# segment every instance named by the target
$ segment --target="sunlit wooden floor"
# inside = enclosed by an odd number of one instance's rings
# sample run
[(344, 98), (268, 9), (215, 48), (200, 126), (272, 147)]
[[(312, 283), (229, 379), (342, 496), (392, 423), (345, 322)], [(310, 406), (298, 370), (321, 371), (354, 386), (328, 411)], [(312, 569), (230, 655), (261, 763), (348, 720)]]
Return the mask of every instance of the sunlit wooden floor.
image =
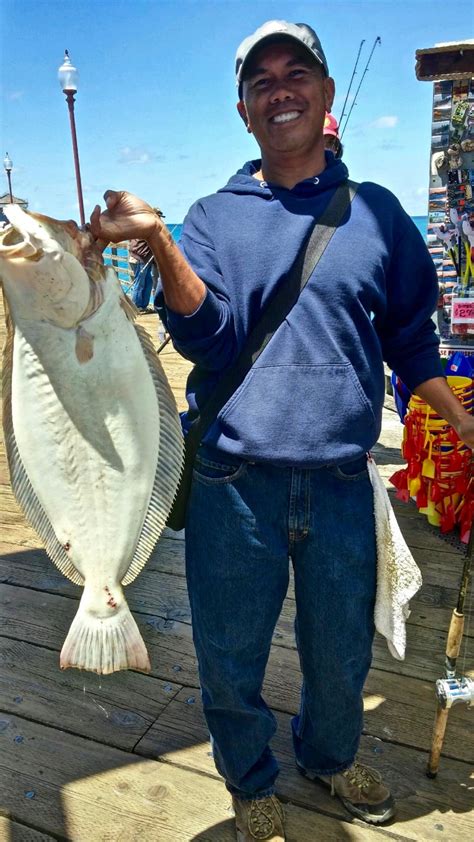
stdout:
[[(0, 453), (0, 840), (37, 842), (56, 839), (84, 842), (218, 842), (234, 839), (228, 795), (214, 768), (201, 706), (184, 573), (184, 535), (170, 532), (164, 535), (143, 572), (127, 590), (127, 597), (152, 658), (152, 675), (131, 672), (102, 677), (73, 670), (59, 671), (58, 654), (77, 607), (80, 589), (61, 576), (40, 547), (39, 541), (19, 510), (10, 489), (3, 444)], [(347, 840), (466, 840), (474, 839), (473, 712), (459, 706), (451, 711), (439, 778), (428, 781), (425, 770), (434, 714), (434, 680), (443, 674), (445, 638), (461, 572), (462, 556), (428, 528), (414, 508), (394, 502), (399, 523), (425, 578), (423, 588), (412, 603), (406, 661), (399, 663), (389, 655), (384, 639), (377, 639), (365, 694), (365, 726), (361, 749), (362, 759), (381, 771), (393, 788), (399, 807), (396, 821), (378, 830), (351, 819), (338, 800), (298, 775), (294, 767), (288, 721), (298, 706), (300, 676), (292, 629), (294, 597), (289, 591), (277, 628), (266, 678), (265, 695), (280, 724), (273, 746), (280, 763), (279, 794), (286, 803), (289, 842), (327, 842)], [(395, 414), (387, 409), (376, 457), (385, 477), (400, 463), (399, 450), (401, 427)], [(181, 409), (183, 405), (184, 381), (190, 366), (168, 346), (161, 356)], [(157, 316), (139, 317), (156, 340)], [(472, 622), (465, 666), (466, 673), (473, 664)]]

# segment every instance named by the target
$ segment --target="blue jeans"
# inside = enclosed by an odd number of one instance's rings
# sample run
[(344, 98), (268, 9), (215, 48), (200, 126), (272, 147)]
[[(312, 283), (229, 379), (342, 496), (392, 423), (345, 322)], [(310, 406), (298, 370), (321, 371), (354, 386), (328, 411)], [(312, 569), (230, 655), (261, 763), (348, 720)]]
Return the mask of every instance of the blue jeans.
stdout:
[(246, 800), (272, 793), (279, 768), (268, 744), (276, 729), (276, 720), (260, 694), (273, 635), (289, 582), (289, 559), (293, 562), (296, 603), (295, 631), (303, 678), (300, 712), (291, 722), (297, 763), (307, 770), (325, 775), (348, 769), (357, 753), (363, 721), (362, 690), (371, 663), (376, 576), (376, 553), (372, 490), (364, 457), (342, 466), (310, 470), (249, 463), (202, 445), (196, 461), (186, 524), (186, 565), (195, 644), (199, 666), (204, 711), (212, 739), (216, 765), (231, 792)]
[(147, 266), (143, 263), (139, 262), (134, 265), (134, 283), (131, 292), (131, 299), (138, 309), (146, 309), (149, 305), (153, 281), (153, 260)]

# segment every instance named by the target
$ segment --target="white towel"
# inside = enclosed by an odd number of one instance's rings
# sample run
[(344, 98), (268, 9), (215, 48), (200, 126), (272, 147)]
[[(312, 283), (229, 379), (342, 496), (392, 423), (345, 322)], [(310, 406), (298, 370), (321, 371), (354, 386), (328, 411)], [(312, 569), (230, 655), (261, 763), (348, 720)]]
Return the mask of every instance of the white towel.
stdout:
[(409, 601), (419, 589), (422, 583), (421, 573), (404, 539), (397, 522), (388, 494), (373, 458), (368, 456), (368, 470), (373, 489), (377, 553), (377, 584), (374, 620), (377, 631), (386, 638), (390, 653), (398, 660), (403, 660), (405, 656), (406, 638), (406, 621), (410, 613)]

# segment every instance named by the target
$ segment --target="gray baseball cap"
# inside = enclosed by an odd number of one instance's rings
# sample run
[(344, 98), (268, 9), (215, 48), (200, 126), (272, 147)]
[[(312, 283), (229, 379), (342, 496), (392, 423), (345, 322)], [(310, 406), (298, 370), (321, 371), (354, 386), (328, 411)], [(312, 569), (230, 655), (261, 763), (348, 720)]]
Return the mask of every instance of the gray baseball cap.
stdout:
[(251, 35), (244, 39), (238, 48), (236, 53), (235, 64), (236, 80), (240, 92), (240, 87), (249, 58), (256, 48), (283, 38), (292, 40), (305, 47), (312, 57), (322, 65), (327, 76), (329, 76), (327, 61), (319, 39), (314, 30), (306, 24), (300, 23), (292, 23), (282, 20), (272, 20), (266, 22)]

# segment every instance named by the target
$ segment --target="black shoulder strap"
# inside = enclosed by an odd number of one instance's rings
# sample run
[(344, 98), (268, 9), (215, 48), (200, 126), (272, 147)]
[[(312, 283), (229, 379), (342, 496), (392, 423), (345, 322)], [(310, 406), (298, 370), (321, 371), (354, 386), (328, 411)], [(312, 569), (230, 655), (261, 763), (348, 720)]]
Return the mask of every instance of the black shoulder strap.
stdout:
[(186, 437), (186, 448), (189, 456), (196, 452), (205, 433), (214, 421), (220, 411), (244, 380), (248, 372), (293, 307), (312, 274), (355, 195), (359, 186), (355, 182), (347, 181), (338, 187), (320, 218), (313, 227), (288, 274), (282, 279), (277, 291), (265, 309), (259, 321), (248, 336), (247, 341), (240, 354), (219, 382), (192, 425)]

